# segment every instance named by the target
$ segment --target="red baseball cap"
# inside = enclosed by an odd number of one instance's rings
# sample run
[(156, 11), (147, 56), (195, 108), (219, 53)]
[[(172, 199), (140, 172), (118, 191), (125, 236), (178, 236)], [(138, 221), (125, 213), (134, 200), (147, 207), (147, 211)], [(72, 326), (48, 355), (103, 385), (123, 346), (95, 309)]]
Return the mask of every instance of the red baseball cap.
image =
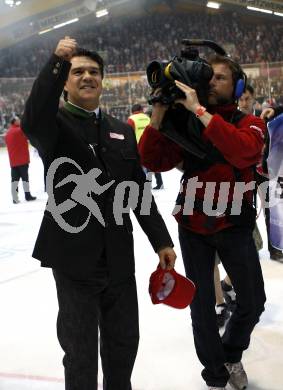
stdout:
[(195, 292), (196, 288), (193, 282), (189, 279), (177, 273), (174, 269), (170, 270), (165, 270), (158, 266), (157, 270), (151, 274), (150, 279), (149, 287), (149, 291), (153, 304), (157, 304), (162, 303), (180, 309), (185, 308), (190, 305), (194, 297)]

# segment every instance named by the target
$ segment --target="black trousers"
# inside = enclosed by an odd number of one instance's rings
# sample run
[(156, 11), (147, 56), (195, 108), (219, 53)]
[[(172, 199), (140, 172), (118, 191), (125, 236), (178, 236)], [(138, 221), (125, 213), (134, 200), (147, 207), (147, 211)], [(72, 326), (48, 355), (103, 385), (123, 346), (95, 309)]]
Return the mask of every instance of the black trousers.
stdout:
[(156, 185), (157, 187), (161, 187), (163, 184), (162, 176), (161, 173), (155, 173)]
[(65, 390), (97, 390), (98, 356), (98, 328), (100, 332), (100, 350), (103, 373), (103, 390), (132, 390), (130, 379), (137, 352), (139, 339), (138, 316), (138, 309), (135, 276), (133, 276), (118, 284), (112, 284), (109, 280), (107, 273), (103, 271), (88, 279), (80, 280), (53, 269), (56, 283), (59, 307), (57, 326), (58, 339), (65, 354), (63, 361), (65, 369)]
[[(248, 348), (250, 341), (250, 336), (254, 327), (259, 320), (261, 314), (264, 310), (265, 296), (263, 278), (258, 255), (253, 238), (251, 229), (247, 228), (234, 227), (206, 236), (194, 233), (183, 227), (179, 227), (179, 236), (186, 275), (196, 283), (196, 294), (191, 306), (191, 314), (195, 346), (198, 357), (204, 367), (202, 375), (208, 386), (224, 387), (229, 379), (229, 375), (224, 365), (225, 362), (235, 363), (241, 360), (243, 351)], [(221, 340), (216, 320), (214, 279), (215, 253), (217, 249), (224, 267), (231, 279), (237, 296), (237, 305), (226, 327), (225, 332)]]
[[(154, 172), (156, 182), (156, 186), (160, 188), (161, 186), (162, 188), (163, 182), (163, 181), (161, 173), (157, 172), (155, 174)], [(144, 167), (143, 168), (144, 172), (147, 176), (148, 173), (153, 173), (150, 170)]]
[(29, 179), (28, 172), (29, 164), (19, 166), (15, 167), (11, 167), (11, 179), (12, 189), (11, 187), (13, 201), (17, 201), (18, 199), (18, 184), (20, 179), (22, 179), (23, 187), (25, 193), (25, 197), (28, 198), (30, 195), (29, 183)]

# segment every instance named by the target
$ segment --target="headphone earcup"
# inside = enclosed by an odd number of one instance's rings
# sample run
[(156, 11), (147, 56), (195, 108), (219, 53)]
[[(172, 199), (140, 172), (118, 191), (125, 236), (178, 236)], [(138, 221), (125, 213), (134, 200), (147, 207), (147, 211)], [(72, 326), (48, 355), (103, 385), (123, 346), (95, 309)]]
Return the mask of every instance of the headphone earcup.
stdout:
[(241, 79), (238, 80), (236, 84), (235, 91), (234, 96), (235, 94), (235, 99), (239, 99), (242, 95), (245, 89), (245, 80), (241, 78)]

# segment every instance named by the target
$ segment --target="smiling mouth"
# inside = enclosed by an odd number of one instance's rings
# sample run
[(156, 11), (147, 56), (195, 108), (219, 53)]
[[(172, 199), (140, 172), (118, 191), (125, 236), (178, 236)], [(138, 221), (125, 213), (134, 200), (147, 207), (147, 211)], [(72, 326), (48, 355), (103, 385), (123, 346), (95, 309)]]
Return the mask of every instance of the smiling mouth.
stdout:
[(95, 87), (93, 86), (83, 86), (79, 88), (82, 89), (86, 89), (84, 90), (89, 89), (95, 89)]

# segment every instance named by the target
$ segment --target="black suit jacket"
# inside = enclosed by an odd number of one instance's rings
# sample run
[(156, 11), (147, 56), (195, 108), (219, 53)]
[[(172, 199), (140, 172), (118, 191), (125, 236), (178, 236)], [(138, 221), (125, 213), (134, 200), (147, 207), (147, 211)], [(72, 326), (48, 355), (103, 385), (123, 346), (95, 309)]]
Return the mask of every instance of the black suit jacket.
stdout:
[[(122, 224), (117, 223), (113, 213), (113, 204), (115, 193), (126, 180), (137, 184), (130, 184), (138, 190), (138, 201), (134, 213), (155, 251), (166, 246), (173, 246), (170, 236), (153, 200), (151, 204), (149, 215), (141, 215), (140, 210), (145, 177), (140, 165), (134, 132), (131, 127), (102, 112), (99, 121), (92, 117), (83, 117), (64, 108), (58, 109), (59, 101), (71, 64), (53, 55), (34, 83), (31, 93), (27, 101), (22, 122), (23, 129), (33, 145), (37, 148), (44, 164), (45, 173), (61, 158), (63, 162), (59, 164), (51, 181), (47, 181), (49, 199), (33, 252), (33, 257), (41, 261), (42, 265), (77, 274), (87, 275), (95, 270), (98, 261), (105, 257), (112, 280), (121, 280), (134, 273), (134, 262), (132, 224), (128, 213), (123, 214)], [(99, 168), (102, 173), (97, 178), (97, 182), (102, 186), (114, 180), (114, 184), (106, 191), (99, 195), (89, 191), (88, 183), (91, 179), (83, 184), (84, 190), (99, 207), (105, 223), (104, 227), (86, 206), (72, 200), (71, 195), (76, 186), (76, 180), (81, 178), (91, 170)], [(60, 215), (69, 226), (80, 227), (88, 220), (87, 226), (78, 233), (71, 233), (62, 228), (54, 219), (50, 196), (57, 206), (66, 205), (66, 210)], [(72, 180), (62, 185), (67, 178)], [(72, 207), (67, 206), (71, 199)], [(128, 200), (126, 195), (124, 207)]]

